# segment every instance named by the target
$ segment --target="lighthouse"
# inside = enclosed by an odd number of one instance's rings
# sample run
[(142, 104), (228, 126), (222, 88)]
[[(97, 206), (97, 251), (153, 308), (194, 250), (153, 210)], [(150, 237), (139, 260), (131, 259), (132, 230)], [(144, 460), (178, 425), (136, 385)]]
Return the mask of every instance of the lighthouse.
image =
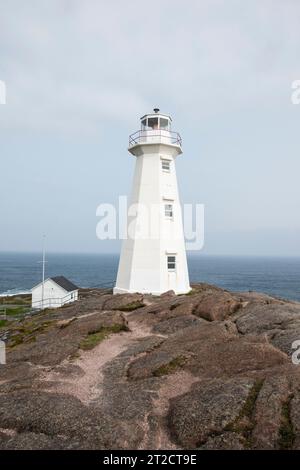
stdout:
[(129, 136), (129, 146), (128, 150), (136, 159), (132, 191), (128, 211), (126, 236), (123, 242), (114, 294), (123, 293), (150, 293), (154, 295), (159, 295), (172, 289), (177, 295), (187, 293), (191, 290), (189, 282), (181, 209), (179, 198), (175, 164), (176, 157), (182, 154), (182, 142), (179, 133), (173, 132), (171, 128), (172, 120), (170, 116), (160, 113), (160, 109), (156, 108), (152, 112), (141, 117), (140, 130)]

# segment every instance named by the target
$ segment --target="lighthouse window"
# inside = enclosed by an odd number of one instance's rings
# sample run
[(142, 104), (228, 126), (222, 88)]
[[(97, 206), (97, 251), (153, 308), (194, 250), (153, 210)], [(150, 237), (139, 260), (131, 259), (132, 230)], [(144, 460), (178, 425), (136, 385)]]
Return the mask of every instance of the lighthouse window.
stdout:
[(164, 118), (160, 118), (160, 129), (168, 130), (168, 127), (169, 123), (168, 119)]
[(164, 118), (160, 118), (159, 123), (160, 130), (161, 129), (163, 129), (167, 131), (169, 128), (169, 123), (168, 119)]
[(167, 266), (169, 271), (175, 271), (176, 267), (176, 256), (172, 256), (174, 255), (170, 256), (167, 256)]
[(148, 126), (149, 128), (154, 130), (158, 129), (158, 117), (154, 117), (156, 118), (148, 118)]
[(173, 208), (172, 204), (165, 204), (165, 217), (169, 218), (173, 218)]
[(170, 161), (168, 160), (163, 159), (162, 162), (162, 170), (166, 172), (170, 172)]

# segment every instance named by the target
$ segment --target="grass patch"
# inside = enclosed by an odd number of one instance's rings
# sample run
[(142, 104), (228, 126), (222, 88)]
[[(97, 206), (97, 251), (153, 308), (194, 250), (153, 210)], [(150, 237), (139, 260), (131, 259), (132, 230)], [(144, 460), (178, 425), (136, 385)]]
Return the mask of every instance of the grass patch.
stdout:
[(80, 353), (78, 350), (74, 352), (69, 356), (69, 359), (71, 362), (74, 361), (80, 357)]
[(10, 307), (6, 308), (6, 315), (12, 316), (15, 315), (24, 314), (29, 311), (28, 307), (20, 306), (16, 307)]
[(197, 294), (199, 291), (193, 288), (187, 293), (182, 295), (184, 295), (189, 296)]
[(247, 399), (235, 421), (231, 423), (226, 426), (225, 430), (234, 432), (241, 433), (245, 439), (246, 447), (251, 448), (252, 441), (251, 436), (255, 424), (253, 416), (254, 412), (255, 405), (260, 391), (264, 382), (263, 378), (258, 380), (256, 380), (248, 395)]
[(178, 356), (170, 361), (169, 363), (161, 366), (152, 373), (156, 377), (172, 374), (173, 373), (180, 368), (186, 363), (187, 358), (183, 356)]
[(21, 306), (31, 306), (31, 295), (22, 295), (20, 296), (11, 296), (3, 297), (1, 298), (0, 307), (1, 305), (2, 304), (12, 304), (16, 305), (17, 304)]
[(130, 312), (143, 307), (145, 306), (143, 302), (139, 301), (135, 301), (117, 308), (113, 310), (118, 310), (126, 312)]
[(97, 331), (89, 333), (80, 343), (79, 347), (83, 350), (90, 350), (97, 346), (99, 344), (111, 334), (119, 333), (121, 331), (128, 331), (128, 329), (126, 325), (118, 324), (116, 324), (109, 327), (102, 327)]
[(0, 320), (0, 328), (5, 326), (9, 323), (8, 322), (7, 320)]
[(50, 313), (50, 314), (55, 312), (57, 311), (62, 307), (54, 308), (47, 307), (41, 310), (41, 314), (44, 314), (42, 315), (46, 314)]
[(8, 344), (10, 348), (14, 348), (14, 347), (24, 343), (28, 343), (36, 341), (36, 336), (44, 332), (50, 328), (56, 322), (52, 321), (48, 321), (39, 323), (32, 321), (28, 321), (19, 326), (19, 325), (11, 331), (11, 335), (9, 339), (9, 343)]
[(11, 337), (9, 341), (9, 346), (10, 348), (14, 348), (14, 347), (24, 343), (30, 343), (35, 341), (36, 339), (35, 335), (24, 335), (22, 332)]
[(279, 431), (279, 439), (278, 444), (280, 449), (284, 450), (292, 448), (295, 439), (295, 435), (290, 415), (290, 405), (293, 395), (290, 395), (287, 401), (283, 404), (282, 408), (281, 421), (281, 425)]
[(242, 409), (240, 414), (241, 416), (239, 417), (243, 417), (252, 418), (256, 401), (263, 384), (264, 380), (260, 379), (255, 382), (252, 388)]

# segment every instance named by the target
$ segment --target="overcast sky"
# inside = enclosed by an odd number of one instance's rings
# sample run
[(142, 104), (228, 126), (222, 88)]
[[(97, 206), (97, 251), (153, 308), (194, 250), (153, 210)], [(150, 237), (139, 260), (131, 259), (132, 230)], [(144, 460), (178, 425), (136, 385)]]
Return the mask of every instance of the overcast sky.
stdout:
[(89, 252), (106, 252), (119, 250), (118, 244), (96, 240), (96, 208), (102, 202), (117, 202), (118, 196), (130, 192), (135, 159), (127, 153), (128, 135), (139, 128), (139, 117), (156, 106), (173, 117), (173, 129), (182, 133), (184, 153), (177, 162), (181, 201), (205, 204), (205, 252), (212, 254), (281, 255), (300, 255), (300, 163), (299, 140), (300, 106), (291, 104), (292, 82), (300, 78), (300, 2), (296, 0), (155, 0), (145, 2), (133, 0), (0, 0), (0, 77), (7, 85), (7, 105), (0, 105), (0, 251), (38, 251), (41, 246), (42, 233), (46, 232), (48, 251)]

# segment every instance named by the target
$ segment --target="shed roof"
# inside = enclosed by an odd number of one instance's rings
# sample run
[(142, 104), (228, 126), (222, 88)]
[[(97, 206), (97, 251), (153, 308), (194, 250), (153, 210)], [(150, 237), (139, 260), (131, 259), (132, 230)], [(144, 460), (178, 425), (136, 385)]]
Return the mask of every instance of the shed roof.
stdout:
[(51, 278), (49, 278), (61, 287), (67, 291), (70, 292), (78, 289), (78, 287), (66, 278), (63, 276), (56, 276)]

